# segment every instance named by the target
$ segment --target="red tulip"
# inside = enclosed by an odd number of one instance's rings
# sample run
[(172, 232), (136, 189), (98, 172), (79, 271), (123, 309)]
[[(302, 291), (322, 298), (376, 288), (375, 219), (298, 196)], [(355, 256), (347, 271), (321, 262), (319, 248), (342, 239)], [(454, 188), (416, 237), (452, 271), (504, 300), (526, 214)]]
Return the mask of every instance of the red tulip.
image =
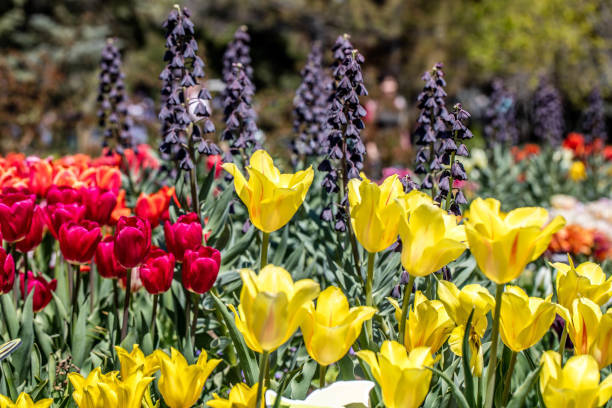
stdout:
[(4, 249), (0, 247), (0, 294), (8, 293), (12, 290), (14, 282), (15, 274), (15, 268), (14, 261), (11, 255), (7, 253)]
[(97, 246), (101, 239), (101, 229), (97, 223), (87, 220), (83, 220), (78, 222), (71, 221), (62, 225), (59, 231), (59, 243), (62, 254), (67, 261), (74, 264), (82, 264), (90, 262), (93, 257), (96, 250)]
[(185, 288), (190, 291), (195, 293), (202, 294), (206, 293), (213, 285), (217, 278), (221, 262), (220, 252), (212, 247), (202, 246), (196, 250), (188, 250), (185, 252), (182, 270), (182, 281)]
[(39, 245), (42, 241), (44, 232), (44, 228), (46, 223), (46, 219), (44, 211), (40, 206), (35, 206), (34, 212), (31, 225), (29, 230), (24, 238), (16, 243), (16, 248), (19, 252), (24, 253), (31, 251)]
[(57, 241), (59, 238), (59, 231), (62, 225), (70, 221), (78, 222), (82, 220), (85, 213), (85, 209), (81, 204), (77, 203), (63, 204), (65, 203), (55, 203), (57, 204), (48, 205), (44, 208), (47, 227)]
[(223, 163), (222, 157), (219, 155), (209, 155), (207, 158), (207, 167), (210, 172), (214, 167), (215, 169), (215, 173), (214, 178), (217, 179), (220, 175), (222, 171), (222, 167)]
[(96, 222), (101, 225), (109, 224), (111, 215), (117, 203), (117, 194), (112, 191), (93, 187), (89, 188), (81, 188), (80, 192), (82, 202), (85, 208), (85, 218)]
[(137, 216), (148, 219), (153, 229), (161, 222), (159, 221), (168, 219), (168, 208), (173, 197), (175, 197), (175, 191), (174, 187), (171, 188), (164, 186), (157, 192), (149, 195), (142, 193), (138, 198), (134, 211)]
[[(33, 302), (33, 311), (37, 312), (43, 309), (52, 300), (52, 292), (56, 290), (57, 283), (55, 279), (48, 281), (43, 278), (45, 277), (34, 275), (31, 271), (27, 271), (27, 291), (28, 295), (34, 289)], [(20, 287), (22, 295), (22, 299), (26, 297), (24, 290), (24, 275), (23, 271), (20, 275)]]
[(36, 159), (31, 161), (29, 165), (30, 174), (28, 183), (30, 191), (40, 197), (44, 197), (52, 183), (53, 173), (53, 167), (49, 160), (45, 160), (36, 158)]
[(122, 217), (118, 220), (114, 237), (114, 253), (116, 258), (121, 265), (126, 268), (133, 268), (141, 264), (150, 249), (151, 239), (151, 227), (148, 220), (136, 216), (130, 217)]
[(176, 223), (172, 224), (168, 221), (164, 224), (164, 231), (167, 248), (175, 257), (177, 261), (182, 262), (186, 250), (197, 250), (202, 244), (202, 236), (203, 230), (198, 217), (197, 213), (190, 213), (179, 217)]
[(126, 274), (126, 269), (119, 264), (114, 254), (114, 236), (106, 236), (97, 246), (94, 257), (94, 261), (97, 267), (97, 271), (102, 277), (111, 279), (116, 278), (120, 278)]
[(151, 294), (158, 294), (166, 292), (171, 286), (174, 272), (175, 258), (172, 253), (167, 253), (159, 248), (155, 248), (150, 251), (144, 262), (140, 267), (140, 278), (145, 289)]
[(28, 194), (13, 192), (3, 192), (0, 196), (0, 229), (3, 239), (11, 244), (24, 238), (28, 231), (32, 221), (35, 204), (35, 196)]
[(71, 187), (63, 186), (52, 185), (49, 189), (46, 196), (47, 204), (48, 205), (56, 204), (60, 203), (64, 204), (81, 203), (81, 196), (79, 193), (79, 191)]

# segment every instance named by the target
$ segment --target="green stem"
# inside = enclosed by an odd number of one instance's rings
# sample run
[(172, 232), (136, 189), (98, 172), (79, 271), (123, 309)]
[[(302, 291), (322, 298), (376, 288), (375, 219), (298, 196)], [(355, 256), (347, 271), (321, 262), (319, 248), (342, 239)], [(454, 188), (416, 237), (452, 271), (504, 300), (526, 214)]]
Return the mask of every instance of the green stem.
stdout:
[(132, 271), (133, 270), (129, 269), (126, 271), (127, 275), (126, 290), (124, 305), (122, 325), (121, 334), (121, 341), (123, 341), (127, 335), (129, 322), (129, 309), (131, 297), (131, 287)]
[(78, 264), (73, 264), (74, 274), (74, 286), (72, 294), (72, 314), (71, 312), (72, 320), (72, 325), (74, 325), (75, 315), (78, 315), (78, 296), (80, 288), (80, 282), (81, 280), (79, 275), (80, 271), (79, 270), (80, 268)]
[(88, 274), (89, 280), (89, 286), (90, 306), (90, 312), (93, 311), (95, 304), (95, 280), (96, 276), (94, 274), (92, 270), (90, 270)]
[(262, 230), (261, 256), (260, 259), (260, 270), (264, 268), (268, 263), (268, 258), (267, 253), (268, 255), (269, 237), (269, 233), (263, 232)]
[(195, 335), (199, 310), (199, 305), (200, 295), (196, 293), (193, 297), (193, 315), (191, 325), (191, 331), (192, 339), (195, 340)]
[(158, 304), (159, 298), (159, 294), (155, 294), (154, 296), (153, 294), (153, 300), (152, 313), (150, 329), (153, 340), (153, 344), (155, 344), (156, 330), (156, 323)]
[[(368, 267), (367, 274), (365, 292), (366, 290), (366, 306), (373, 306), (373, 298), (372, 294), (373, 284), (374, 269), (375, 257), (376, 253), (368, 253)], [(366, 321), (366, 333), (367, 337), (368, 345), (372, 344), (373, 339), (372, 320), (370, 319)]]
[(517, 352), (512, 350), (511, 358), (508, 370), (506, 374), (502, 396), (502, 407), (505, 407), (507, 403), (510, 392), (510, 389), (512, 376), (515, 366), (517, 359)]
[(558, 351), (561, 356), (561, 364), (563, 364), (564, 353), (565, 351), (567, 338), (568, 334), (567, 327), (567, 322), (565, 322), (560, 342)]
[(487, 370), (486, 391), (485, 408), (491, 408), (493, 405), (495, 383), (497, 360), (497, 350), (499, 333), (501, 298), (503, 293), (504, 285), (502, 284), (497, 284), (495, 302), (495, 311), (493, 319), (493, 324), (491, 338), (491, 344), (489, 362)]
[(261, 408), (262, 406), (262, 398), (265, 378), (267, 377), (267, 372), (269, 368), (269, 351), (265, 351), (260, 355), (259, 372), (259, 376), (257, 392), (256, 401), (256, 407)]
[(326, 379), (325, 379), (327, 368), (328, 367), (324, 365), (320, 365), (319, 368), (319, 388), (321, 389), (325, 387), (326, 383)]
[(402, 306), (402, 311), (401, 318), (399, 324), (398, 342), (405, 345), (405, 334), (406, 322), (408, 315), (409, 308), (410, 298), (415, 280), (416, 277), (412, 275), (409, 275), (409, 280), (407, 284), (404, 289), (404, 294)]

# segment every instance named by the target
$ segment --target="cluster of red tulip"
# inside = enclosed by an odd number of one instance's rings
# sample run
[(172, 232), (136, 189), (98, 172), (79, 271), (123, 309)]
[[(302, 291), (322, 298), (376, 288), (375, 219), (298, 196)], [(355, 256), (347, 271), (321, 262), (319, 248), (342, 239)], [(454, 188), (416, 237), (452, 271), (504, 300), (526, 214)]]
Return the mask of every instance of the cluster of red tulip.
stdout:
[[(178, 206), (174, 188), (164, 187), (154, 194), (140, 194), (132, 211), (125, 203), (125, 191), (121, 189), (120, 161), (114, 155), (93, 159), (83, 155), (68, 156), (54, 161), (13, 155), (0, 159), (0, 242), (5, 241), (7, 250), (0, 246), (0, 293), (10, 292), (14, 286), (17, 253), (26, 254), (40, 245), (47, 230), (59, 244), (59, 248), (64, 259), (78, 271), (88, 273), (93, 259), (99, 275), (104, 278), (117, 279), (132, 290), (125, 292), (129, 302), (129, 294), (143, 286), (150, 294), (159, 294), (169, 290), (173, 279), (176, 261), (182, 263), (181, 281), (187, 290), (200, 294), (208, 292), (216, 280), (221, 260), (219, 251), (203, 245), (203, 228), (198, 215), (194, 213), (183, 215), (173, 224), (169, 219), (169, 207), (173, 198)], [(57, 283), (27, 269), (27, 255), (23, 255), (23, 272), (19, 272), (22, 297), (33, 290), (33, 309), (38, 312), (49, 303)], [(149, 155), (124, 154), (132, 171), (152, 164)], [(151, 245), (151, 229), (163, 224), (167, 251)]]
[(605, 146), (603, 140), (598, 138), (589, 143), (587, 143), (583, 135), (577, 132), (570, 132), (567, 136), (562, 145), (563, 147), (572, 151), (577, 158), (584, 158), (596, 154), (602, 154), (607, 161), (612, 161), (612, 146)]

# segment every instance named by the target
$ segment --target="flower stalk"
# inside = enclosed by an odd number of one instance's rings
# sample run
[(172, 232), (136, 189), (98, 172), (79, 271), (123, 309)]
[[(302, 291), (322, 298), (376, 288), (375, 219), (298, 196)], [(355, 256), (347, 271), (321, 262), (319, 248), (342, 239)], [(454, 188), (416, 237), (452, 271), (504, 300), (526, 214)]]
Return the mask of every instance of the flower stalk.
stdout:
[(402, 311), (401, 318), (399, 324), (398, 342), (405, 346), (405, 334), (406, 322), (408, 314), (409, 308), (410, 298), (416, 277), (413, 275), (409, 275), (409, 279), (404, 289), (404, 294), (402, 306)]
[(487, 370), (485, 408), (491, 408), (493, 405), (495, 383), (497, 360), (497, 350), (499, 334), (500, 320), (501, 299), (503, 294), (504, 284), (497, 284), (495, 302), (495, 310), (493, 318), (493, 324), (491, 338), (491, 345), (489, 363)]

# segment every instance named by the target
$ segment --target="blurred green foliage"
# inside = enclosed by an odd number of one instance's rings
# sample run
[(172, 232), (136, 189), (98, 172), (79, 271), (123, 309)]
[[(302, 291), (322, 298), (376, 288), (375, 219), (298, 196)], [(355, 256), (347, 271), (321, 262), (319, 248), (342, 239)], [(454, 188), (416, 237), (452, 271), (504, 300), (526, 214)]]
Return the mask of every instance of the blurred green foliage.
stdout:
[[(291, 137), (291, 101), (299, 80), (299, 72), (314, 39), (322, 40), (328, 49), (338, 34), (350, 33), (354, 44), (366, 57), (365, 72), (367, 84), (374, 99), (381, 94), (376, 85), (383, 76), (392, 75), (398, 79), (401, 92), (412, 105), (422, 85), (420, 75), (438, 61), (445, 62), (450, 96), (472, 89), (485, 90), (490, 80), (499, 76), (507, 78), (513, 91), (526, 101), (541, 74), (548, 75), (562, 91), (574, 112), (581, 110), (586, 94), (595, 86), (600, 86), (605, 99), (609, 97), (612, 83), (612, 64), (610, 50), (612, 35), (612, 4), (606, 0), (468, 0), (462, 1), (384, 0), (216, 0), (212, 1), (183, 1), (192, 11), (209, 78), (219, 78), (223, 51), (238, 25), (248, 24), (251, 35), (260, 126), (279, 148)], [(0, 132), (3, 151), (22, 150), (40, 151), (44, 149), (85, 150), (96, 126), (95, 111), (98, 59), (106, 37), (118, 37), (123, 50), (128, 89), (132, 96), (158, 98), (164, 41), (161, 25), (172, 5), (172, 1), (122, 0), (6, 0), (0, 4)], [(470, 100), (463, 103), (470, 110)]]

